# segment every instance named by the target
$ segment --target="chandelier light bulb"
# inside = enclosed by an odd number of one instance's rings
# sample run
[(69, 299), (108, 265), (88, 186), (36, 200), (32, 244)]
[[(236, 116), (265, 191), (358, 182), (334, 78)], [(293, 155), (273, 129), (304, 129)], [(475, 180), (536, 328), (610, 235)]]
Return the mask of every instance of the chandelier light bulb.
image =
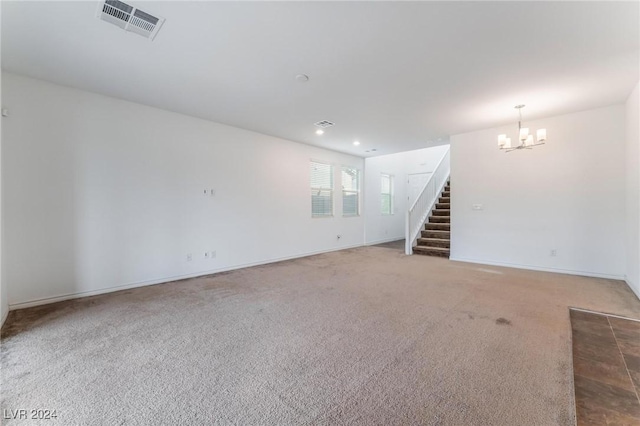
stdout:
[(505, 145), (507, 137), (506, 134), (502, 134), (498, 136), (498, 143), (499, 147), (503, 147)]
[(529, 128), (521, 128), (520, 130), (519, 139), (522, 141), (528, 140), (527, 139), (529, 135)]
[(511, 147), (511, 140), (510, 138), (506, 138), (505, 141), (504, 148), (506, 149), (510, 149)]
[(542, 142), (546, 141), (546, 129), (538, 129), (537, 132), (537, 142)]

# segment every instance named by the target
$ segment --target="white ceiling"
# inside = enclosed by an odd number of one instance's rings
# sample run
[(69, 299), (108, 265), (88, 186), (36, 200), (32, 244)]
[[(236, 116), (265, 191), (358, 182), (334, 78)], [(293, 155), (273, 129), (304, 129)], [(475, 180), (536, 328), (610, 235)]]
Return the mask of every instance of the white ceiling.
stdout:
[[(97, 2), (2, 2), (2, 66), (5, 70), (297, 141), (364, 156), (367, 149), (376, 148), (376, 155), (421, 148), (446, 142), (449, 135), (516, 122), (515, 104), (525, 103), (524, 118), (538, 118), (623, 102), (639, 80), (640, 18), (639, 2), (204, 2), (127, 2), (167, 19), (154, 42), (96, 19)], [(329, 120), (337, 124), (322, 136), (314, 135), (314, 121)], [(295, 75), (303, 73), (311, 77), (307, 83), (296, 82)], [(362, 143), (358, 148), (351, 144), (356, 138)]]

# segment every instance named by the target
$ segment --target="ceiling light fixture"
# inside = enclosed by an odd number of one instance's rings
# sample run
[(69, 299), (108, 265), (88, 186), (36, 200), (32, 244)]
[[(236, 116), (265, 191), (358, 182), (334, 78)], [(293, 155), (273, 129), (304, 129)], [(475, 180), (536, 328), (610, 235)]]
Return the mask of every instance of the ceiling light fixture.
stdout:
[(521, 111), (526, 105), (518, 105), (514, 107), (518, 110), (519, 115), (518, 128), (518, 138), (520, 142), (519, 145), (513, 146), (511, 144), (511, 138), (508, 138), (506, 134), (498, 135), (498, 140), (499, 148), (508, 152), (520, 149), (531, 149), (535, 146), (543, 145), (546, 140), (546, 129), (538, 129), (536, 133), (536, 141), (534, 144), (533, 135), (529, 133), (529, 128), (523, 128), (521, 123), (522, 121), (522, 116)]
[(324, 134), (324, 131), (321, 129), (319, 129), (314, 132), (318, 135), (320, 135)]
[(299, 74), (295, 77), (298, 82), (305, 82), (309, 81), (309, 76), (305, 74)]
[(353, 145), (357, 146), (361, 144), (360, 143), (359, 141), (355, 141), (354, 140)]

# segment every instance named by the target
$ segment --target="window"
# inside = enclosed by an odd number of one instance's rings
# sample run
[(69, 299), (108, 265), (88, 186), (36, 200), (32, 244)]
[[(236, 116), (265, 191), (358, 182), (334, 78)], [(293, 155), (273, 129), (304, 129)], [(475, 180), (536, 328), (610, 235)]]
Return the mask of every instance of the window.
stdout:
[(354, 168), (344, 167), (342, 169), (342, 188), (343, 210), (343, 216), (359, 216), (359, 170)]
[(332, 165), (311, 161), (310, 166), (311, 201), (312, 217), (329, 217), (333, 215), (333, 167)]
[(382, 174), (381, 179), (381, 211), (383, 215), (389, 215), (393, 214), (393, 208), (394, 210), (393, 201), (393, 176), (385, 174)]

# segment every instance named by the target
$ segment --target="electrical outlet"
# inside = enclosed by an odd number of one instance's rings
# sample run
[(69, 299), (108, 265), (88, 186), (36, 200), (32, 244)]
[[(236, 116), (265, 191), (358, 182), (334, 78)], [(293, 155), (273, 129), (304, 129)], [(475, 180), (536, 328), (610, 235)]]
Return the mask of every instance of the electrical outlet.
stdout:
[(215, 197), (216, 193), (216, 190), (214, 189), (210, 189), (209, 192), (211, 197)]
[(192, 261), (193, 259), (191, 252), (190, 254), (189, 252), (186, 256), (187, 261)]
[(556, 257), (557, 255), (557, 250), (555, 249), (551, 249), (550, 252), (550, 256), (552, 257)]
[(210, 253), (208, 252), (204, 252), (204, 257), (205, 259), (209, 259), (210, 257)]
[(203, 193), (206, 197), (209, 193), (209, 190), (208, 189), (204, 189), (203, 192)]
[(211, 259), (216, 258), (216, 251), (212, 251), (210, 257), (213, 258)]
[(337, 236), (337, 240), (340, 240), (342, 236), (339, 234)]

